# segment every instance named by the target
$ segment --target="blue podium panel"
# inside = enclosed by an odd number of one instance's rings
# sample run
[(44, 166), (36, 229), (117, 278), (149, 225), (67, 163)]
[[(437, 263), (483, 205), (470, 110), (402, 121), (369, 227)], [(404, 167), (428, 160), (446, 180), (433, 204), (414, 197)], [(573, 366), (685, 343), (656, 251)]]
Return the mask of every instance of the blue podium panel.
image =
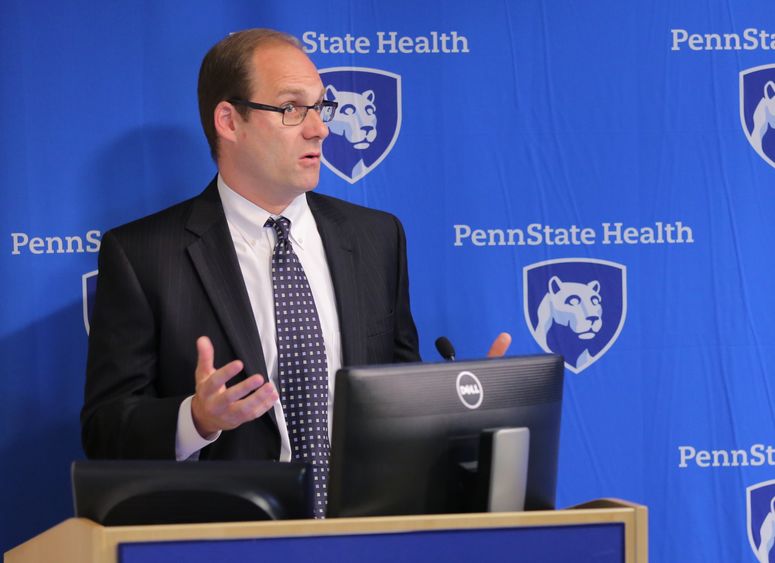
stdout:
[(118, 546), (120, 563), (164, 563), (177, 560), (189, 563), (210, 563), (214, 561), (239, 561), (243, 563), (306, 560), (314, 556), (315, 563), (340, 563), (368, 561), (385, 563), (442, 561), (446, 563), (458, 561), (476, 561), (480, 563), (511, 561), (524, 561), (534, 563), (565, 561), (605, 563), (621, 563), (625, 561), (624, 523), (590, 525), (451, 530), (420, 532), (371, 534), (206, 541), (177, 541), (122, 544)]

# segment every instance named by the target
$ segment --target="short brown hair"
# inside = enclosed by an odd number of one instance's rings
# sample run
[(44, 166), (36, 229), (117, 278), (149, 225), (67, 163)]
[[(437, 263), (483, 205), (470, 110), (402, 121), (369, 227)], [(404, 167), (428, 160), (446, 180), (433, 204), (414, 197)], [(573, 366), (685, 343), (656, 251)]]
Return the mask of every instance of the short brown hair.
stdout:
[[(217, 162), (218, 154), (218, 138), (214, 124), (214, 109), (222, 101), (231, 98), (248, 99), (251, 91), (251, 58), (258, 47), (265, 43), (286, 43), (302, 49), (299, 40), (288, 34), (271, 29), (257, 28), (232, 33), (212, 47), (205, 56), (200, 67), (198, 83), (198, 95), (200, 118), (210, 149), (212, 158)], [(245, 119), (250, 109), (243, 106), (236, 106), (237, 110)]]

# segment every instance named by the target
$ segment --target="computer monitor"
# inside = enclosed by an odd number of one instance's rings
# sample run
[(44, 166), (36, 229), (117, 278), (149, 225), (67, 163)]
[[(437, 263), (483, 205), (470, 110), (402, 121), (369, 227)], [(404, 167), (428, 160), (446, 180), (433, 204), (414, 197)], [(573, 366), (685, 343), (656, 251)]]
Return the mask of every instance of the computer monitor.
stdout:
[(530, 433), (525, 505), (526, 510), (554, 509), (555, 501), (563, 380), (563, 358), (555, 355), (539, 355), (460, 362), (402, 364), (341, 369), (336, 375), (332, 447), (328, 494), (328, 516), (333, 517), (477, 512), (485, 510), (477, 491), (488, 476), (480, 474), (473, 481), (467, 468), (479, 460), (480, 441), (484, 430), (503, 427), (528, 428)]
[(307, 464), (246, 461), (206, 461), (190, 462), (112, 460), (108, 461), (74, 461), (71, 468), (75, 513), (76, 517), (84, 517), (106, 526), (222, 522), (309, 518), (313, 517), (313, 495), (310, 470)]

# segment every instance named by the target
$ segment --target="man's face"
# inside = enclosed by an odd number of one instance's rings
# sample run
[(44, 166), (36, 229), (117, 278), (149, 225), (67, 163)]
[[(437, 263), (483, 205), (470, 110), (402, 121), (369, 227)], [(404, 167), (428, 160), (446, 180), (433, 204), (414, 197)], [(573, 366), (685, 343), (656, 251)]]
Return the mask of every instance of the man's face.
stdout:
[[(246, 120), (236, 117), (240, 121), (235, 148), (235, 164), (240, 175), (250, 184), (249, 189), (254, 190), (272, 202), (288, 202), (298, 195), (315, 188), (319, 181), (321, 146), (329, 131), (317, 112), (310, 110), (302, 123), (295, 126), (284, 126), (281, 113), (251, 109)], [(253, 55), (252, 68), (252, 90), (249, 101), (281, 107), (285, 104), (313, 105), (322, 99), (323, 86), (316, 68), (301, 50), (287, 44), (275, 44), (259, 48)]]

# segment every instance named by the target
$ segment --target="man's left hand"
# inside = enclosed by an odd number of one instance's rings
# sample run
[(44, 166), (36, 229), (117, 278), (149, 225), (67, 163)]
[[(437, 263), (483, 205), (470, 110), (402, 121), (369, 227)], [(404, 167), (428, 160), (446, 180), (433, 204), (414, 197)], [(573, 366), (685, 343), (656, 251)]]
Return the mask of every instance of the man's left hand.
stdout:
[(489, 351), (487, 355), (489, 357), (502, 357), (507, 351), (511, 343), (512, 339), (511, 334), (504, 332), (498, 335), (491, 346)]

